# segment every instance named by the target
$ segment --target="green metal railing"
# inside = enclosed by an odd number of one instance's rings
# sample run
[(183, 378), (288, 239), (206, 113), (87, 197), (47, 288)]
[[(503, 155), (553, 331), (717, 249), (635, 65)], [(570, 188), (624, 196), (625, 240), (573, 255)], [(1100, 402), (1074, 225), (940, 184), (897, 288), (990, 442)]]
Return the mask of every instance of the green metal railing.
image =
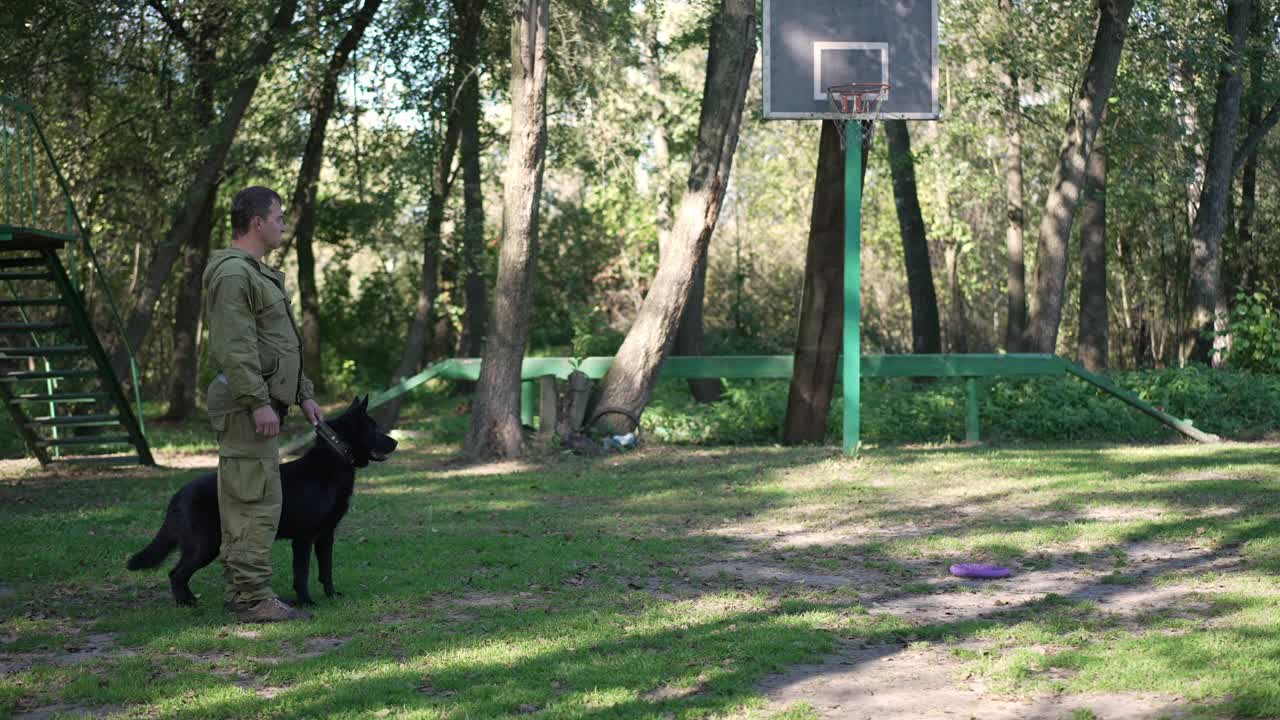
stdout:
[[(87, 258), (88, 266), (105, 299), (112, 330), (128, 357), (137, 421), (145, 436), (145, 423), (141, 398), (138, 364), (110, 283), (103, 272), (87, 232), (75, 207), (68, 183), (62, 174), (32, 107), (8, 96), (0, 95), (0, 173), (3, 177), (4, 202), (0, 225), (52, 233), (57, 233), (49, 219), (55, 214), (60, 215), (65, 235), (66, 264), (73, 290), (78, 293), (81, 304), (88, 310), (87, 297), (83, 289), (79, 258)], [(37, 173), (37, 144), (46, 163), (54, 187), (47, 187), (45, 196), (40, 193), (42, 176)], [(41, 206), (42, 197), (47, 206), (43, 213)], [(47, 186), (50, 178), (43, 177)]]
[[(1070, 375), (1094, 386), (1193, 440), (1206, 443), (1218, 442), (1221, 438), (1195, 428), (1191, 422), (1169, 415), (1103, 376), (1091, 373), (1073, 363), (1051, 354), (967, 354), (963, 355), (873, 355), (861, 357), (860, 374), (861, 378), (926, 377), (963, 379), (966, 390), (966, 441), (977, 443), (980, 439), (979, 377), (1040, 377)], [(728, 379), (791, 379), (793, 367), (793, 356), (675, 356), (666, 358), (660, 376), (665, 379), (721, 378)], [(525, 357), (522, 366), (522, 423), (531, 425), (535, 401), (535, 380), (549, 374), (563, 380), (576, 370), (595, 380), (604, 378), (613, 361), (612, 357), (596, 356), (583, 358), (549, 357)], [(459, 381), (478, 381), (482, 360), (475, 358), (456, 358), (441, 361), (370, 397), (369, 408), (373, 409), (436, 378)], [(292, 452), (306, 445), (314, 436), (310, 433), (294, 438), (283, 446), (283, 451)], [(843, 361), (839, 358), (834, 378), (843, 378)]]

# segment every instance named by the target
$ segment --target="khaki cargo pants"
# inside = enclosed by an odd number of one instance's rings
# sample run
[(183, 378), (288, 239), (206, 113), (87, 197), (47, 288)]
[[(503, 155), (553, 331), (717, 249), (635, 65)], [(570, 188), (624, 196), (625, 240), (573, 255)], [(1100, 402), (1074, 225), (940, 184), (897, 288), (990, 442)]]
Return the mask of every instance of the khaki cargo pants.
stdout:
[(221, 558), (226, 582), (225, 600), (232, 602), (252, 602), (276, 596), (271, 587), (271, 549), (279, 525), (282, 503), (278, 438), (265, 439), (258, 436), (252, 415), (247, 409), (211, 417), (219, 445), (218, 498), (221, 521)]

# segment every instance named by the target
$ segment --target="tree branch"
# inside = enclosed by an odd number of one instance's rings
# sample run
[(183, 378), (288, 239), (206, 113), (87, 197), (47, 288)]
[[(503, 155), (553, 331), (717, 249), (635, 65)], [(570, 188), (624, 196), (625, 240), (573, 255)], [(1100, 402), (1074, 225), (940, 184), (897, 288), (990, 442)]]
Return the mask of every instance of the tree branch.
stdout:
[(147, 4), (158, 13), (165, 24), (173, 34), (188, 50), (192, 50), (195, 46), (195, 42), (181, 21), (169, 11), (162, 0), (147, 0)]
[(1243, 167), (1249, 155), (1253, 153), (1269, 131), (1280, 121), (1280, 100), (1277, 100), (1271, 107), (1258, 126), (1249, 133), (1234, 154), (1231, 176), (1235, 176)]

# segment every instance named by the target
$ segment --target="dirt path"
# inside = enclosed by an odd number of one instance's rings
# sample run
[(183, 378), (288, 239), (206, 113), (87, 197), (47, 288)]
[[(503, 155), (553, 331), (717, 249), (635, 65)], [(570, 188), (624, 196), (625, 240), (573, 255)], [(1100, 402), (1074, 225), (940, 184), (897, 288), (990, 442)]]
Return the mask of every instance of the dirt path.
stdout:
[[(892, 614), (919, 626), (981, 618), (998, 619), (1052, 595), (1097, 603), (1098, 610), (1137, 630), (1149, 614), (1174, 610), (1194, 613), (1204, 605), (1202, 597), (1218, 588), (1168, 582), (1169, 574), (1213, 571), (1225, 575), (1240, 568), (1241, 559), (1233, 550), (1215, 551), (1193, 544), (1132, 543), (1124, 547), (1124, 566), (1117, 568), (1114, 553), (1087, 558), (1055, 558), (1045, 567), (1017, 569), (1013, 577), (996, 581), (968, 581), (950, 577), (940, 562), (901, 566), (899, 574), (867, 566), (854, 557), (837, 572), (808, 572), (777, 562), (778, 553), (798, 546), (841, 545), (840, 539), (823, 535), (821, 542), (792, 533), (777, 533), (767, 541), (755, 536), (727, 559), (693, 567), (690, 575), (778, 591), (798, 587), (859, 589), (861, 605), (871, 614)], [(954, 644), (898, 643), (875, 645), (847, 641), (820, 664), (798, 666), (765, 679), (759, 687), (768, 699), (764, 717), (806, 703), (822, 718), (893, 720), (899, 718), (981, 718), (985, 720), (1060, 718), (1149, 719), (1182, 717), (1188, 711), (1181, 698), (1145, 693), (1058, 695), (1021, 699), (995, 694), (949, 652), (953, 647), (982, 649), (980, 640)], [(1158, 584), (1151, 582), (1161, 575), (1167, 579)], [(742, 717), (760, 717), (758, 710)], [(912, 592), (902, 590), (908, 579)]]

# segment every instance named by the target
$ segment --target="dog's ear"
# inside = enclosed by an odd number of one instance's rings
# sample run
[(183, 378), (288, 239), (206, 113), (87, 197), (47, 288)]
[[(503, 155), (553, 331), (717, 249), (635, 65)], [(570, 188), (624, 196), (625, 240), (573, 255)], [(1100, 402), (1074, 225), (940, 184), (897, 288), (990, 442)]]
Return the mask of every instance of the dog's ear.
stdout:
[(368, 408), (369, 396), (367, 395), (362, 399), (360, 401), (360, 411), (367, 413)]

